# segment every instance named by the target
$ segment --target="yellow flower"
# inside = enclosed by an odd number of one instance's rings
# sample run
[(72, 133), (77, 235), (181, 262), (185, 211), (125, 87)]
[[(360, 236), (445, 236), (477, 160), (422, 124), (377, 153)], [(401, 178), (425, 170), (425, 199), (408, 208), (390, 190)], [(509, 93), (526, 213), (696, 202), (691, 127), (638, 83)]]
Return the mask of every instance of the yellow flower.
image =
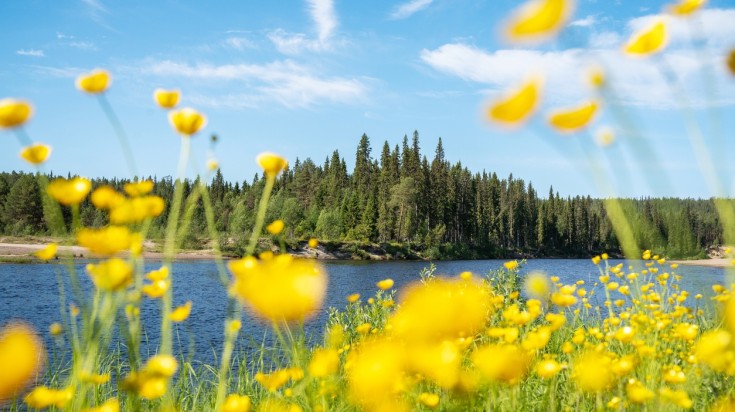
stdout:
[(180, 99), (180, 90), (165, 90), (159, 88), (154, 91), (154, 99), (157, 104), (162, 108), (167, 109), (171, 109), (175, 107), (178, 103)]
[(132, 281), (133, 267), (128, 263), (118, 258), (113, 258), (97, 264), (88, 264), (86, 269), (91, 277), (93, 282), (98, 289), (109, 291), (116, 291), (126, 287)]
[(110, 380), (110, 374), (94, 374), (83, 372), (80, 375), (80, 380), (84, 382), (98, 385), (106, 383)]
[(207, 169), (210, 171), (214, 171), (218, 169), (219, 167), (219, 162), (215, 159), (208, 159), (206, 165)]
[(173, 128), (180, 134), (190, 137), (206, 126), (207, 122), (206, 116), (191, 108), (185, 108), (169, 112), (169, 121)]
[(599, 67), (594, 67), (589, 70), (588, 75), (588, 80), (590, 85), (595, 88), (601, 88), (605, 86), (606, 82), (605, 72)]
[(96, 69), (89, 73), (83, 74), (77, 78), (76, 83), (77, 88), (87, 93), (94, 94), (104, 93), (109, 86), (111, 78), (108, 72), (100, 69)]
[(110, 256), (130, 248), (132, 240), (132, 236), (130, 232), (126, 227), (118, 226), (109, 226), (99, 229), (84, 228), (79, 230), (77, 234), (77, 241), (80, 246), (88, 248), (94, 254), (105, 256)]
[(261, 168), (263, 169), (266, 176), (277, 176), (282, 170), (286, 168), (288, 163), (286, 159), (276, 154), (268, 152), (258, 154), (256, 161)]
[(9, 98), (0, 100), (0, 129), (9, 129), (23, 125), (32, 115), (33, 111), (33, 107), (28, 102)]
[(153, 282), (149, 284), (146, 284), (141, 287), (141, 292), (150, 298), (154, 298), (153, 299), (162, 297), (168, 289), (170, 284), (170, 280), (159, 280)]
[(313, 249), (318, 247), (319, 243), (317, 239), (315, 238), (310, 238), (308, 242), (308, 246)]
[(101, 405), (97, 407), (91, 408), (86, 410), (86, 412), (120, 412), (120, 405), (118, 399), (113, 397), (106, 401)]
[(507, 270), (511, 271), (517, 269), (519, 265), (517, 261), (513, 260), (515, 261), (508, 261), (503, 264), (503, 265)]
[(279, 219), (274, 221), (270, 224), (266, 226), (266, 230), (272, 235), (276, 235), (280, 234), (283, 230), (285, 226), (285, 223), (281, 220)]
[(650, 400), (655, 396), (654, 392), (647, 388), (639, 381), (635, 379), (630, 379), (626, 385), (626, 393), (629, 400), (633, 403), (644, 403)]
[(444, 340), (440, 342), (416, 343), (410, 345), (410, 350), (406, 351), (407, 358), (408, 370), (429, 379), (441, 387), (448, 389), (454, 388), (459, 382), (460, 378), (460, 369), (463, 358), (461, 355), (459, 345), (454, 341)]
[(54, 258), (57, 254), (58, 246), (56, 243), (50, 243), (42, 249), (38, 250), (34, 254), (38, 259), (42, 260), (47, 261)]
[(317, 349), (313, 354), (310, 362), (308, 368), (309, 375), (316, 377), (323, 377), (334, 374), (338, 371), (339, 365), (339, 356), (336, 349)]
[(349, 303), (353, 303), (357, 302), (360, 298), (360, 294), (356, 293), (350, 295), (346, 298)]
[(649, 250), (645, 250), (642, 255), (642, 259), (647, 260), (651, 259), (651, 251)]
[(104, 185), (95, 189), (90, 196), (90, 200), (97, 209), (110, 209), (117, 206), (125, 201), (125, 197), (110, 186)]
[(573, 378), (580, 389), (587, 392), (599, 392), (608, 388), (613, 382), (611, 371), (611, 363), (610, 358), (601, 353), (595, 352), (587, 352), (578, 358), (573, 365)]
[(669, 6), (669, 11), (673, 14), (677, 15), (684, 16), (692, 14), (704, 6), (707, 2), (707, 0), (681, 0), (677, 3)]
[(48, 194), (58, 202), (61, 204), (68, 206), (78, 204), (82, 202), (89, 192), (91, 188), (91, 182), (87, 179), (80, 177), (76, 177), (69, 180), (62, 178), (58, 178), (49, 183), (47, 190)]
[(535, 369), (536, 374), (540, 377), (545, 379), (549, 379), (553, 377), (560, 372), (563, 366), (554, 360), (550, 359), (540, 361), (536, 366)]
[(588, 101), (574, 108), (562, 109), (554, 111), (549, 117), (549, 124), (560, 132), (575, 132), (586, 126), (591, 121), (598, 109), (598, 104), (593, 101)]
[(157, 355), (150, 358), (143, 367), (142, 372), (148, 375), (168, 378), (173, 376), (176, 372), (178, 367), (178, 363), (174, 357), (170, 355)]
[(478, 348), (472, 355), (472, 361), (484, 377), (492, 381), (498, 381), (513, 385), (519, 383), (528, 371), (533, 357), (517, 346), (513, 345), (488, 345)]
[(136, 197), (145, 195), (151, 192), (154, 186), (153, 181), (149, 180), (141, 180), (141, 181), (125, 183), (124, 188), (125, 192), (132, 197)]
[(393, 279), (388, 278), (380, 281), (376, 283), (376, 285), (379, 289), (383, 290), (387, 290), (393, 287), (394, 283)]
[(355, 328), (356, 332), (360, 333), (361, 334), (367, 334), (371, 329), (372, 325), (369, 323), (363, 323)]
[(599, 146), (604, 147), (608, 146), (615, 141), (615, 135), (611, 129), (607, 127), (599, 128), (595, 133), (595, 138)]
[(731, 73), (735, 75), (735, 49), (734, 49), (732, 50), (731, 50), (727, 57), (727, 66)]
[(38, 386), (23, 399), (25, 403), (32, 408), (41, 409), (47, 408), (53, 405), (59, 408), (64, 408), (69, 401), (73, 398), (73, 392), (71, 388), (62, 389), (60, 390), (50, 389), (44, 386)]
[(240, 330), (242, 326), (242, 321), (238, 319), (234, 319), (230, 321), (227, 324), (226, 328), (228, 333), (233, 334), (234, 334)]
[(325, 296), (327, 284), (327, 275), (323, 268), (316, 261), (303, 259), (296, 259), (288, 255), (279, 255), (270, 259), (259, 261), (252, 257), (230, 262), (228, 266), (234, 277), (231, 291), (252, 309), (258, 316), (274, 321), (301, 321), (313, 314), (314, 311), (320, 307)]
[(279, 369), (269, 374), (265, 374), (260, 372), (256, 373), (255, 380), (268, 390), (272, 392), (275, 391), (284, 385), (290, 380), (297, 381), (303, 379), (303, 370), (297, 367), (291, 368)]
[(724, 371), (728, 369), (735, 359), (733, 352), (729, 349), (732, 341), (731, 334), (724, 330), (712, 330), (702, 335), (694, 348), (694, 353), (698, 361), (700, 361), (716, 371)]
[(49, 333), (53, 336), (60, 336), (63, 332), (63, 328), (61, 324), (57, 322), (53, 322), (49, 327)]
[(572, 12), (573, 4), (572, 0), (532, 0), (527, 2), (515, 12), (506, 29), (506, 33), (509, 38), (517, 41), (542, 39), (556, 33), (562, 29), (566, 23)]
[[(678, 406), (684, 409), (692, 409), (693, 404), (686, 391), (682, 390), (677, 390), (675, 391), (667, 387), (662, 387), (659, 391), (661, 398)], [(721, 412), (728, 411), (732, 410), (732, 407), (727, 409), (719, 409), (717, 405), (713, 405), (710, 411), (715, 412)]]
[(551, 288), (551, 284), (547, 276), (543, 272), (535, 271), (530, 273), (525, 277), (524, 284), (524, 289), (530, 297), (543, 300), (547, 299)]
[(148, 218), (158, 217), (163, 212), (165, 205), (163, 198), (153, 195), (125, 199), (110, 209), (110, 222), (113, 224), (126, 224), (140, 222)]
[(169, 318), (174, 322), (182, 322), (188, 318), (191, 312), (192, 301), (188, 301), (184, 304), (176, 308), (169, 314)]
[(538, 105), (540, 97), (541, 80), (533, 77), (516, 90), (508, 93), (499, 100), (491, 104), (487, 112), (488, 119), (506, 125), (516, 125), (528, 119), (533, 113)]
[(30, 164), (37, 165), (45, 162), (50, 155), (52, 150), (50, 146), (40, 143), (36, 143), (32, 145), (24, 148), (20, 151), (20, 156)]
[(417, 399), (420, 403), (429, 408), (435, 408), (438, 406), (440, 399), (439, 395), (431, 393), (424, 392), (419, 395)]
[(147, 279), (153, 282), (164, 280), (168, 278), (169, 274), (169, 270), (167, 266), (162, 266), (159, 270), (154, 270), (145, 275), (146, 279)]
[(395, 405), (397, 395), (405, 389), (404, 365), (405, 355), (405, 350), (395, 342), (391, 341), (378, 340), (365, 343), (348, 355), (346, 362), (346, 372), (348, 384), (348, 393), (351, 401), (369, 410), (395, 410), (386, 408)]
[(231, 394), (226, 398), (222, 407), (222, 412), (249, 412), (251, 407), (251, 401), (249, 397), (245, 395)]
[(627, 54), (635, 56), (646, 56), (658, 52), (665, 46), (667, 38), (666, 27), (662, 21), (658, 21), (644, 30), (634, 34), (629, 41), (624, 47), (623, 51)]
[(0, 373), (0, 405), (6, 401), (16, 396), (32, 381), (37, 377), (44, 362), (45, 352), (41, 341), (30, 326), (22, 323), (11, 323), (0, 329), (0, 365), (2, 365), (2, 373)]

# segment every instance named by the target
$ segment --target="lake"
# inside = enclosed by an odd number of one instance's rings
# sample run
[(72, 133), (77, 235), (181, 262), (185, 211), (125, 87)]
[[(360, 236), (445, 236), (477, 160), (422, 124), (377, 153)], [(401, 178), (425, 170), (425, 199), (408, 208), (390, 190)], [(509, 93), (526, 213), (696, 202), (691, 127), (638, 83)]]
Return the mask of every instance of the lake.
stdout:
[[(174, 264), (173, 272), (174, 286), (174, 304), (179, 305), (190, 299), (194, 303), (189, 320), (177, 326), (175, 339), (181, 352), (193, 355), (195, 359), (204, 362), (213, 362), (221, 351), (223, 324), (226, 308), (226, 289), (220, 284), (214, 261), (179, 261)], [(65, 267), (57, 264), (1, 264), (0, 269), (0, 326), (13, 319), (24, 320), (33, 325), (42, 333), (48, 347), (54, 344), (47, 332), (51, 323), (60, 321), (57, 276), (58, 271), (68, 278)], [(326, 307), (343, 308), (346, 304), (345, 296), (359, 292), (365, 300), (376, 292), (376, 281), (389, 277), (393, 279), (397, 288), (419, 279), (419, 272), (431, 264), (423, 261), (325, 261), (330, 280), (324, 308), (306, 324), (307, 333), (319, 340), (318, 333), (326, 318)], [(552, 276), (559, 276), (562, 282), (571, 283), (581, 279), (586, 281), (588, 289), (597, 280), (598, 268), (588, 259), (534, 259), (527, 262), (520, 270), (521, 275), (539, 269)], [(701, 293), (707, 296), (712, 295), (711, 285), (724, 282), (725, 269), (694, 266), (680, 266), (676, 272), (683, 275), (682, 286), (692, 294)], [(476, 260), (472, 261), (436, 261), (436, 274), (454, 276), (463, 271), (484, 274), (501, 267), (505, 260)], [(159, 316), (159, 302), (145, 299), (141, 312), (150, 345), (143, 345), (143, 353), (153, 353), (158, 340)], [(243, 322), (241, 346), (246, 346), (249, 337), (261, 342), (268, 327), (248, 315)], [(86, 290), (92, 287), (84, 269), (84, 262), (78, 262), (77, 269)], [(157, 269), (161, 263), (147, 262), (146, 270)], [(621, 261), (610, 260), (611, 266)], [(67, 283), (67, 299), (70, 290)], [(193, 354), (189, 349), (193, 343)]]

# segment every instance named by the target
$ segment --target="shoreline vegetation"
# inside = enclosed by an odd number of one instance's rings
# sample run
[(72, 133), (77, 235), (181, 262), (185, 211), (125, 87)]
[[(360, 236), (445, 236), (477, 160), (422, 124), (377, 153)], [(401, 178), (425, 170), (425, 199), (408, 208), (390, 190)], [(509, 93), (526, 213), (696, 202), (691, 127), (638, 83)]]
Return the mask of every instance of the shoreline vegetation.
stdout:
[[(326, 242), (314, 248), (309, 247), (307, 241), (295, 243), (286, 247), (289, 254), (293, 256), (321, 260), (389, 261), (394, 260), (464, 260), (487, 259), (526, 259), (545, 258), (549, 259), (586, 258), (586, 256), (545, 254), (541, 253), (534, 254), (510, 251), (499, 255), (486, 254), (469, 250), (453, 256), (428, 257), (423, 254), (423, 247), (414, 250), (410, 245), (388, 244), (383, 245), (355, 242)], [(34, 256), (34, 252), (41, 250), (54, 239), (43, 237), (0, 237), (0, 263), (43, 263)], [(680, 259), (670, 260), (671, 263), (722, 268), (733, 266), (732, 259), (722, 258), (721, 248), (710, 248), (707, 259)], [(217, 258), (213, 248), (205, 248), (181, 250), (176, 253), (175, 260), (207, 260)], [(97, 257), (85, 248), (78, 246), (60, 245), (59, 253), (82, 259)], [(165, 258), (160, 245), (149, 240), (144, 246), (143, 257), (154, 261)], [(266, 239), (262, 239), (260, 243), (261, 248), (279, 251)], [(235, 259), (241, 257), (227, 252), (225, 247), (224, 259)]]

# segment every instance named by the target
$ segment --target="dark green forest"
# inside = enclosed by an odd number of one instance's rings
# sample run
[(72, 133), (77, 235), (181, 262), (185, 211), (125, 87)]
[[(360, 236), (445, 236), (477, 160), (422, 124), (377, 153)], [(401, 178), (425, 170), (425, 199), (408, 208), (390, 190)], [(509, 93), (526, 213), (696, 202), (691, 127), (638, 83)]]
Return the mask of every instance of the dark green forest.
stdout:
[[(344, 157), (336, 150), (322, 162), (296, 159), (278, 179), (268, 209), (268, 221), (282, 219), (287, 224), (283, 239), (292, 247), (312, 236), (328, 243), (399, 245), (427, 258), (554, 257), (584, 257), (601, 252), (620, 253), (618, 244), (604, 209), (603, 200), (586, 196), (562, 197), (552, 188), (539, 192), (532, 184), (512, 175), (502, 178), (490, 171), (472, 172), (460, 163), (446, 161), (441, 139), (429, 155), (421, 150), (418, 131), (412, 137), (404, 136), (402, 144), (392, 147), (386, 140), (377, 156), (373, 153), (369, 138), (364, 134), (357, 145), (353, 171), (349, 173)], [(703, 257), (708, 247), (722, 244), (722, 230), (712, 199), (642, 198), (621, 200), (623, 207), (636, 235), (640, 249), (651, 249), (668, 257), (685, 258)], [(265, 182), (257, 173), (251, 181), (228, 183), (218, 169), (208, 186), (223, 250), (235, 255), (241, 253), (255, 219), (255, 210)], [(3, 172), (0, 176), (0, 233), (12, 236), (48, 234), (40, 194), (35, 176), (27, 173)], [(193, 248), (206, 244), (208, 234), (202, 201), (193, 212), (193, 220), (183, 246)], [(107, 223), (106, 213), (95, 209), (87, 199), (81, 206), (82, 225), (101, 226)], [(174, 183), (171, 177), (148, 177), (155, 182), (154, 193), (163, 197), (168, 205), (173, 193)], [(162, 238), (168, 210), (152, 222), (150, 238)], [(108, 184), (121, 190), (127, 179), (93, 179), (93, 187)], [(185, 181), (185, 194), (189, 194), (198, 182)]]

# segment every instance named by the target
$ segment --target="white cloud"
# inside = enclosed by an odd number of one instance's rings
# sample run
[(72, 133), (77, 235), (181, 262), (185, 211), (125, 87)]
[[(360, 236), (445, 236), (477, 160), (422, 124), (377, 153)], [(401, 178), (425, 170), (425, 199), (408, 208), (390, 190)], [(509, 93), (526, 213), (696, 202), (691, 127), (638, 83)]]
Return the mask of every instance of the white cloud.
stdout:
[(597, 17), (594, 15), (590, 15), (581, 19), (575, 20), (570, 23), (569, 22), (569, 26), (578, 27), (590, 27), (594, 25), (598, 22)]
[(57, 39), (63, 40), (68, 39), (73, 39), (76, 37), (72, 35), (68, 35), (60, 32), (57, 32), (56, 35)]
[(690, 19), (658, 14), (644, 16), (630, 20), (627, 25), (628, 34), (647, 28), (655, 22), (663, 20), (666, 24), (669, 41), (669, 47), (689, 47), (692, 36), (702, 35), (710, 47), (731, 47), (735, 40), (735, 9), (704, 9)]
[(365, 100), (368, 89), (364, 82), (353, 78), (331, 77), (321, 77), (311, 71), (308, 67), (286, 60), (262, 65), (254, 64), (211, 65), (207, 64), (193, 65), (169, 61), (155, 63), (143, 70), (144, 74), (169, 77), (181, 77), (210, 82), (220, 82), (239, 81), (243, 83), (243, 89), (255, 91), (252, 93), (233, 93), (229, 92), (222, 96), (210, 96), (202, 95), (198, 97), (200, 103), (211, 106), (236, 108), (247, 107), (256, 107), (262, 103), (275, 101), (289, 108), (305, 108), (324, 102), (339, 103), (358, 103)]
[(257, 47), (255, 43), (247, 38), (243, 37), (237, 37), (233, 36), (225, 39), (223, 43), (227, 47), (239, 50), (242, 50), (250, 48), (255, 48)]
[(267, 36), (281, 53), (293, 55), (301, 53), (305, 51), (317, 52), (328, 51), (332, 49), (334, 44), (334, 33), (339, 24), (337, 16), (335, 12), (333, 0), (307, 0), (307, 3), (310, 15), (314, 23), (314, 27), (317, 37), (313, 38), (303, 33), (290, 33), (280, 28), (270, 32)]
[(434, 0), (412, 0), (405, 3), (396, 6), (390, 15), (390, 18), (395, 19), (403, 19), (409, 17), (414, 14), (424, 9), (430, 5)]
[(94, 51), (98, 50), (96, 46), (93, 42), (83, 41), (74, 41), (76, 42), (72, 42), (66, 43), (68, 46), (82, 50)]
[(35, 57), (44, 57), (45, 55), (43, 51), (44, 50), (28, 49), (30, 50), (20, 49), (15, 52), (19, 55)]

